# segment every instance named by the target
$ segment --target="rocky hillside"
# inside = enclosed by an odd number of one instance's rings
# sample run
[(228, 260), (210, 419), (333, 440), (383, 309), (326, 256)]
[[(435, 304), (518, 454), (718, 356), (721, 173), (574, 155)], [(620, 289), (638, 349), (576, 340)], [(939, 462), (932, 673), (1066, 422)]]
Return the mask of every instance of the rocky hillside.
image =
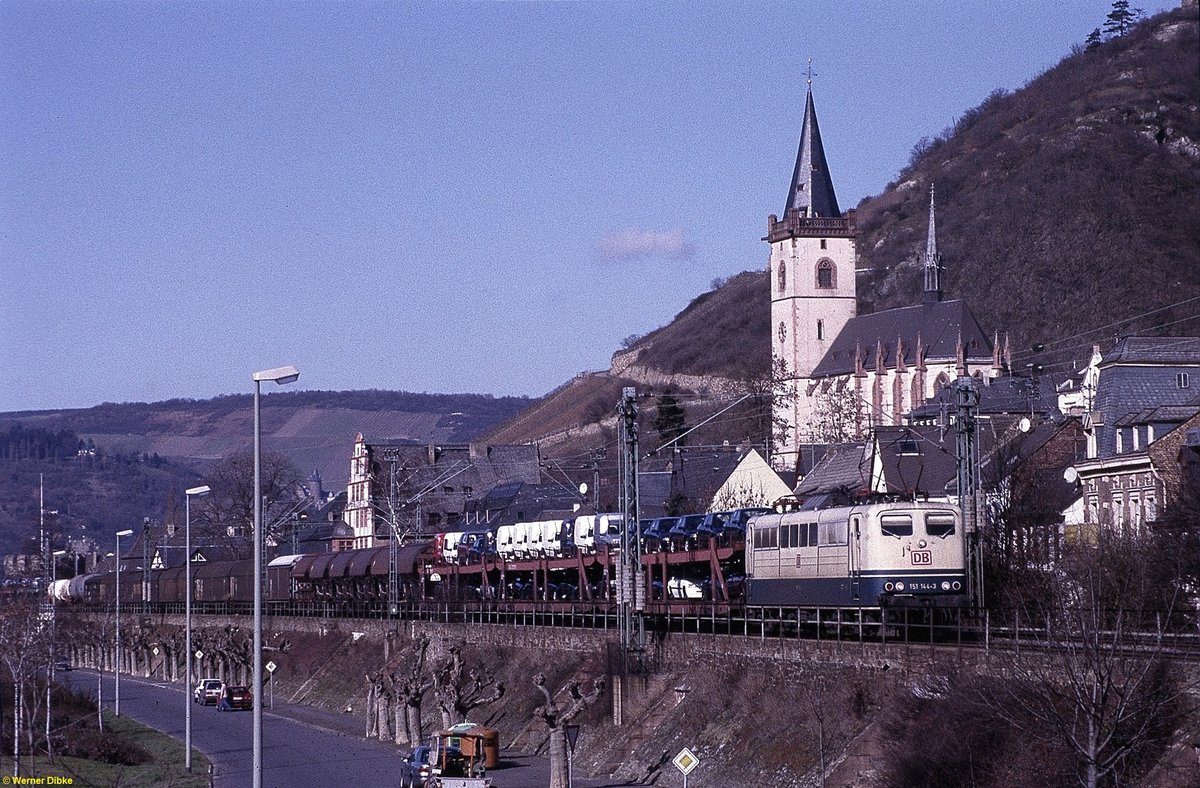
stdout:
[[(1097, 343), (1104, 345), (1123, 334), (1196, 334), (1200, 332), (1200, 159), (1200, 27), (1195, 5), (1153, 17), (1123, 36), (1088, 50), (1081, 45), (1054, 67), (1012, 94), (999, 89), (935, 138), (915, 141), (911, 162), (885, 192), (858, 205), (859, 311), (874, 311), (914, 303), (922, 285), (919, 259), (925, 245), (930, 185), (936, 187), (939, 249), (944, 263), (943, 287), (949, 297), (966, 298), (985, 329), (1009, 334), (1021, 365), (1032, 359), (1025, 349), (1039, 342), (1047, 348), (1038, 359), (1051, 374), (1064, 375)], [(669, 323), (615, 353), (611, 375), (646, 391), (670, 389), (707, 395), (688, 410), (693, 424), (715, 409), (711, 402), (747, 390), (769, 373), (769, 296), (765, 272), (744, 272), (697, 298)], [(571, 414), (613, 410), (616, 401), (607, 388), (591, 380), (577, 395), (542, 403), (503, 430), (510, 440), (535, 440), (552, 433), (563, 452), (579, 452), (584, 444), (563, 435), (597, 434), (597, 428), (570, 420), (558, 404), (569, 400)], [(763, 440), (745, 434), (746, 420), (734, 420), (732, 430), (716, 439)]]

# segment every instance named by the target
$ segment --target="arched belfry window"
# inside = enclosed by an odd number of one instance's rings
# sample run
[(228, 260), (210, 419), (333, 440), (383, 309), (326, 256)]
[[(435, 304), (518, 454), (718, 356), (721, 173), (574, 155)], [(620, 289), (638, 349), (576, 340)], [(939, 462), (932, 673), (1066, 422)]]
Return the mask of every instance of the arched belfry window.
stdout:
[(785, 292), (787, 275), (786, 270), (786, 262), (781, 260), (779, 264), (777, 276), (778, 282), (778, 291), (781, 293)]
[(818, 320), (816, 326), (816, 340), (824, 340), (824, 329), (823, 320)]
[(820, 289), (833, 289), (837, 287), (836, 278), (836, 267), (834, 263), (826, 257), (818, 261), (816, 268), (816, 287)]

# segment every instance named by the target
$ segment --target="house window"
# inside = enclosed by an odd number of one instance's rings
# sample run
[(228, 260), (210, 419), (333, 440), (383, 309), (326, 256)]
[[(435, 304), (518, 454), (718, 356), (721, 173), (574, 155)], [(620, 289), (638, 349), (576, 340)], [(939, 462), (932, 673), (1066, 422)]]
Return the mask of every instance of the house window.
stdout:
[(783, 293), (786, 288), (786, 263), (781, 260), (779, 264), (777, 276), (778, 284), (778, 292)]
[(816, 286), (820, 289), (832, 289), (836, 287), (836, 268), (833, 262), (827, 258), (821, 260), (817, 263), (816, 276)]
[(827, 248), (827, 240), (825, 239), (820, 239), (820, 249), (824, 250), (825, 249)]
[(1177, 387), (1180, 389), (1186, 389), (1190, 387), (1190, 380), (1189, 373), (1183, 372), (1177, 374)]
[(818, 320), (816, 328), (816, 336), (817, 340), (824, 340), (824, 333), (823, 320)]
[(1117, 454), (1121, 454), (1123, 451), (1123, 430), (1118, 428), (1115, 433), (1115, 450)]

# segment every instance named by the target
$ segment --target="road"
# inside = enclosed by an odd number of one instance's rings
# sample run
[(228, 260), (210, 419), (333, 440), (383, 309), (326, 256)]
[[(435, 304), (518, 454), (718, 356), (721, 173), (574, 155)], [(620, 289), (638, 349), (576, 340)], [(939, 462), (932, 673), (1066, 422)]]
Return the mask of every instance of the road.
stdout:
[[(277, 698), (275, 711), (263, 711), (263, 788), (292, 788), (296, 786), (398, 786), (400, 751), (395, 745), (363, 738), (360, 720), (308, 707), (283, 704)], [(192, 742), (213, 762), (215, 788), (241, 788), (252, 785), (252, 714), (248, 712), (218, 712), (214, 706), (192, 705)], [(121, 713), (180, 740), (184, 738), (184, 687), (124, 675), (121, 680)], [(549, 760), (504, 750), (501, 767), (489, 773), (498, 788), (543, 788), (549, 784)], [(64, 682), (94, 695), (97, 680), (93, 671), (77, 670), (55, 676)], [(577, 788), (616, 788), (622, 784), (611, 780), (575, 777)], [(111, 710), (114, 691), (112, 675), (104, 675), (105, 707)]]

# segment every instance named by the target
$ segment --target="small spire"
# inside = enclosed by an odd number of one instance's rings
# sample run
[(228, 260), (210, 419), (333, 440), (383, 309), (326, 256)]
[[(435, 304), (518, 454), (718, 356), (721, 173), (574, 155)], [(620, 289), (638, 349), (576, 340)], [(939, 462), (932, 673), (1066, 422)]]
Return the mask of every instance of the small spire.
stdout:
[(934, 187), (931, 183), (930, 192), (930, 199), (929, 218), (927, 236), (927, 246), (924, 256), (924, 300), (927, 304), (940, 302), (943, 298), (940, 286), (940, 275), (941, 259), (937, 249)]

